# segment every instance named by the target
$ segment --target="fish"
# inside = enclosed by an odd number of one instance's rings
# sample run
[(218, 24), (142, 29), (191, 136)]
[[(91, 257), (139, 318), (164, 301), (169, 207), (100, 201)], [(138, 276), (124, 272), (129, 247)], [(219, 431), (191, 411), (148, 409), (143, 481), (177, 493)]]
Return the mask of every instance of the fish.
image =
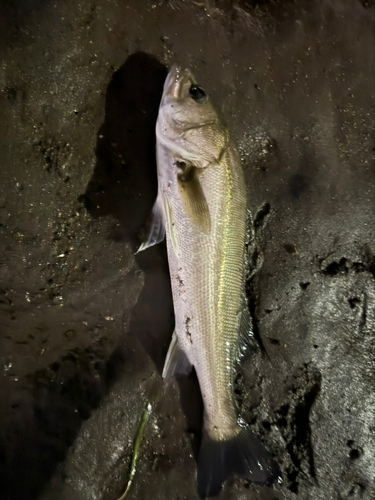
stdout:
[(249, 345), (249, 326), (251, 321), (245, 293), (245, 245), (247, 230), (247, 190), (240, 158), (220, 115), (207, 92), (199, 85), (191, 70), (172, 66), (165, 81), (156, 124), (156, 145), (158, 192), (152, 211), (151, 226), (147, 239), (137, 251), (142, 251), (166, 239), (175, 318), (175, 328), (166, 358), (162, 376), (166, 381), (178, 373), (188, 374), (194, 367), (197, 376), (204, 405), (202, 440), (197, 465), (198, 494), (202, 498), (219, 495), (224, 481), (233, 476), (238, 476), (262, 484), (274, 481), (279, 475), (279, 470), (270, 453), (238, 414), (233, 387), (240, 355)]

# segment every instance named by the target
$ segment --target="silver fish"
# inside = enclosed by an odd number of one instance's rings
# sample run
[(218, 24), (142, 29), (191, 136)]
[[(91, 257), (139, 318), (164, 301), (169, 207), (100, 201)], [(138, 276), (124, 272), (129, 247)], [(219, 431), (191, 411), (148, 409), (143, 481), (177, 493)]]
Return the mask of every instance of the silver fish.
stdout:
[(157, 146), (158, 193), (153, 209), (151, 230), (147, 241), (141, 245), (139, 251), (160, 242), (166, 237), (175, 315), (175, 328), (163, 371), (163, 378), (168, 378), (177, 372), (187, 373), (194, 367), (197, 375), (204, 404), (204, 429), (198, 464), (198, 493), (203, 498), (218, 494), (225, 480), (234, 474), (262, 484), (278, 476), (278, 470), (269, 453), (238, 416), (233, 390), (233, 383), (241, 349), (248, 340), (249, 315), (245, 296), (244, 263), (247, 210), (247, 191), (239, 157), (219, 116), (206, 93), (197, 83), (191, 71), (174, 66), (170, 71), (165, 82), (156, 128)]

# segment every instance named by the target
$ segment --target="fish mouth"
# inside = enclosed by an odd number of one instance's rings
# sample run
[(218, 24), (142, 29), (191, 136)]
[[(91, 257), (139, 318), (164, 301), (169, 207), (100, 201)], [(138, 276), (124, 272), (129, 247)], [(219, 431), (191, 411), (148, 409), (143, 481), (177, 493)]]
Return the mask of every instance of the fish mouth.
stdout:
[(174, 65), (170, 70), (167, 76), (166, 80), (164, 84), (164, 90), (163, 94), (164, 98), (178, 99), (182, 97), (182, 91), (185, 87), (185, 84), (189, 84), (189, 86), (194, 83), (194, 78), (190, 70), (182, 68), (178, 65)]

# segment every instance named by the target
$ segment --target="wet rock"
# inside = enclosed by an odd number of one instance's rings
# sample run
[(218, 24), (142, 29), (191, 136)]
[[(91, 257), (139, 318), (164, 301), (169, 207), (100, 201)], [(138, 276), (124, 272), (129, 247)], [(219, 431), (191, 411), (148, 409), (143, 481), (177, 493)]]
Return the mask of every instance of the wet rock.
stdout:
[(253, 225), (248, 244), (249, 268), (247, 288), (255, 338), (251, 355), (242, 363), (234, 390), (243, 416), (268, 447), (283, 470), (283, 484), (260, 487), (238, 478), (229, 480), (220, 496), (224, 499), (286, 500), (369, 499), (375, 497), (374, 436), (375, 282), (373, 141), (374, 115), (374, 2), (347, 0), (312, 2), (251, 1), (159, 2), (45, 2), (1, 2), (0, 43), (4, 63), (0, 69), (0, 172), (0, 355), (1, 377), (0, 496), (6, 500), (116, 500), (126, 483), (136, 429), (153, 381), (159, 381), (160, 391), (141, 446), (138, 467), (131, 493), (133, 499), (197, 499), (195, 461), (199, 450), (202, 404), (195, 375), (161, 388), (160, 375), (174, 323), (165, 245), (134, 256), (156, 193), (155, 122), (167, 66), (176, 61), (192, 68), (220, 107), (238, 148), (244, 165)]

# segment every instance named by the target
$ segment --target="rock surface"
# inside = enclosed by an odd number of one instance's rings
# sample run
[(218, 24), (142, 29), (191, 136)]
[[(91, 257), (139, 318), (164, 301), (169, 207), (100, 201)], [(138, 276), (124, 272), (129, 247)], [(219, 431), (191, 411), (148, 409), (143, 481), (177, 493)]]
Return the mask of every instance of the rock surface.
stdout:
[(160, 388), (141, 447), (137, 471), (128, 500), (197, 500), (195, 459), (199, 448), (202, 406), (194, 375), (162, 387), (160, 375), (173, 327), (173, 311), (164, 244), (134, 256), (156, 193), (154, 126), (166, 68), (175, 61), (191, 68), (220, 108), (242, 155), (256, 235), (249, 249), (255, 271), (247, 287), (258, 347), (242, 365), (236, 380), (236, 393), (243, 417), (271, 450), (283, 471), (283, 482), (272, 487), (257, 487), (237, 478), (227, 482), (221, 496), (222, 500), (367, 500), (375, 497), (375, 348), (374, 1), (349, 0), (239, 1), (224, 0), (88, 1), (4, 0), (0, 7), (0, 245), (0, 371), (0, 497), (5, 500), (116, 500), (126, 484), (135, 433), (149, 392), (155, 384)]

